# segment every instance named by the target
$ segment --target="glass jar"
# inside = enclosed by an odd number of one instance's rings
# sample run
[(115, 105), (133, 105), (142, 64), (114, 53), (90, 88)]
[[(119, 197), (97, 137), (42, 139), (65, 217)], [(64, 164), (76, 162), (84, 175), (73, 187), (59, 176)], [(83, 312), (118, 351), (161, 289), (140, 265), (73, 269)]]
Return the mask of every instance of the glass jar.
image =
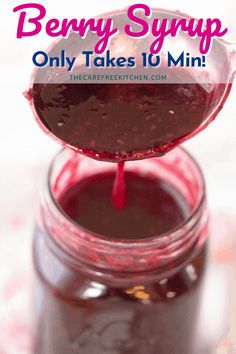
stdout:
[(64, 150), (59, 153), (50, 167), (47, 186), (39, 212), (34, 240), (33, 254), (36, 277), (36, 301), (34, 354), (188, 354), (193, 353), (197, 341), (196, 328), (200, 306), (204, 275), (206, 268), (207, 232), (207, 211), (204, 179), (198, 166), (191, 156), (182, 149), (177, 149), (161, 158), (155, 158), (139, 161), (127, 162), (126, 169), (141, 173), (152, 173), (170, 183), (183, 195), (191, 211), (189, 218), (177, 228), (169, 233), (150, 238), (135, 240), (115, 240), (94, 234), (76, 224), (64, 214), (58, 203), (58, 199), (65, 189), (87, 176), (103, 171), (109, 171), (117, 168), (114, 164), (98, 161), (81, 156), (71, 151)]

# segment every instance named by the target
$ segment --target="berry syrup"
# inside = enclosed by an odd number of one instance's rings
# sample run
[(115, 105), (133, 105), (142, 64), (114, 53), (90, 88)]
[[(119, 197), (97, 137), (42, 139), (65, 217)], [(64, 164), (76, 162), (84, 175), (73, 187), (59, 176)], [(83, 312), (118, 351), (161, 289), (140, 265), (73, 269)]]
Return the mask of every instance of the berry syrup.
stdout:
[[(231, 87), (214, 80), (214, 84), (200, 84), (190, 72), (183, 69), (174, 69), (170, 74), (169, 83), (163, 84), (141, 83), (123, 84), (56, 83), (52, 80), (61, 72), (42, 72), (42, 81), (37, 79), (37, 71), (31, 88), (27, 94), (38, 122), (43, 129), (57, 141), (75, 151), (93, 158), (87, 159), (76, 154), (67, 158), (68, 151), (62, 152), (51, 168), (47, 192), (39, 213), (34, 242), (34, 261), (38, 288), (36, 301), (34, 354), (189, 354), (202, 353), (196, 332), (206, 266), (207, 242), (207, 214), (205, 188), (201, 173), (192, 158), (181, 150), (174, 151), (160, 159), (148, 159), (141, 161), (128, 161), (163, 155), (200, 131), (216, 117), (225, 102)], [(72, 32), (67, 39), (61, 39), (48, 53), (53, 55), (66, 44), (69, 54), (79, 56), (78, 49), (85, 45)], [(140, 48), (128, 47), (130, 54), (135, 56), (149, 41), (139, 41)], [(115, 19), (121, 28), (125, 17), (122, 13), (117, 12)], [(93, 38), (88, 36), (87, 48), (92, 47)], [(112, 50), (123, 49), (118, 40)], [(83, 65), (75, 69), (80, 73), (83, 69)], [(117, 163), (117, 167), (111, 164), (95, 160)]]
[(126, 201), (123, 194), (124, 183), (123, 179), (119, 182), (116, 179), (115, 188), (117, 183), (121, 183), (114, 202), (111, 197), (115, 176), (114, 172), (97, 174), (81, 180), (71, 188), (65, 191), (59, 200), (59, 204), (65, 213), (80, 226), (90, 231), (107, 237), (127, 239), (136, 239), (144, 237), (153, 237), (168, 232), (176, 227), (186, 220), (189, 215), (189, 209), (182, 195), (169, 184), (162, 180), (146, 176), (141, 176), (132, 172), (126, 172), (125, 177)]
[[(34, 84), (28, 95), (33, 105), (41, 125), (60, 142), (88, 156), (101, 160), (116, 162), (127, 160), (141, 159), (147, 157), (162, 155), (182, 142), (184, 138), (194, 133), (215, 111), (219, 104), (225, 90), (225, 84), (213, 85), (210, 90), (198, 83), (154, 84), (72, 84), (47, 84)], [(189, 75), (182, 70), (180, 74), (176, 69), (177, 74), (172, 75)]]
[[(81, 153), (97, 159), (120, 163), (118, 167), (117, 174), (113, 189), (113, 203), (119, 209), (125, 206), (124, 160), (134, 160), (146, 157), (162, 155), (180, 143), (185, 136), (194, 133), (213, 111), (218, 104), (225, 88), (223, 84), (215, 86), (209, 91), (204, 87), (198, 84), (142, 84), (34, 84), (31, 95), (36, 112), (43, 126), (58, 139)], [(180, 75), (187, 75), (183, 70)]]
[(117, 177), (115, 165), (87, 158), (66, 150), (60, 153), (51, 167), (48, 186), (38, 216), (34, 242), (34, 263), (36, 275), (35, 337), (34, 346), (34, 354), (141, 354), (189, 354), (202, 353), (196, 329), (198, 320), (206, 266), (207, 246), (206, 242), (207, 228), (206, 205), (204, 183), (198, 168), (188, 155), (179, 148), (160, 159), (148, 159), (126, 163), (125, 181), (126, 185), (126, 201), (122, 208), (116, 208), (111, 197), (114, 179), (118, 182), (123, 173), (121, 165)]

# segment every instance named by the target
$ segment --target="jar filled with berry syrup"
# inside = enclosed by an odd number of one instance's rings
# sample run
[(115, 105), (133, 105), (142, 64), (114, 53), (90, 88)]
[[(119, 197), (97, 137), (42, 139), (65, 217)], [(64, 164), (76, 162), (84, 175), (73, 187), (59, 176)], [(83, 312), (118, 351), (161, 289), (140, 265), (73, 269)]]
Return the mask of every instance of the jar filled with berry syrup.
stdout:
[(34, 241), (33, 252), (36, 281), (34, 354), (193, 354), (198, 344), (197, 328), (205, 273), (206, 269), (208, 221), (205, 186), (200, 168), (189, 154), (182, 149), (177, 148), (162, 158), (154, 158), (138, 161), (130, 161), (126, 163), (124, 174), (126, 188), (126, 206), (120, 210), (115, 207), (111, 197), (113, 183), (116, 173), (116, 165), (91, 159), (65, 149), (58, 154), (51, 165), (37, 220)]

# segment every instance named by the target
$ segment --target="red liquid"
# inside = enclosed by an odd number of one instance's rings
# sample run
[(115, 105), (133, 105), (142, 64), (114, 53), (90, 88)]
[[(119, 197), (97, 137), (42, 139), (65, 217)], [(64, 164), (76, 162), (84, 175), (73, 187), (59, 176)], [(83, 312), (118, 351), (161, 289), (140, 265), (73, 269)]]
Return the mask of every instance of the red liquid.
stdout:
[[(174, 276), (160, 281), (141, 283), (128, 287), (114, 287), (106, 283), (102, 285), (81, 273), (65, 267), (61, 269), (61, 277), (63, 281), (57, 289), (47, 282), (57, 274), (50, 269), (47, 275), (41, 273), (41, 264), (36, 264), (36, 269), (40, 278), (40, 286), (38, 290), (45, 300), (41, 305), (41, 314), (38, 318), (38, 323), (34, 354), (162, 354), (206, 354), (195, 350), (195, 330), (197, 323), (198, 313), (205, 263), (206, 252), (204, 251), (188, 264), (195, 278), (187, 270), (187, 266)], [(48, 259), (48, 265), (55, 265), (55, 258), (45, 249), (40, 249)]]
[(124, 165), (125, 167), (125, 163), (123, 162), (119, 162), (117, 168), (117, 170), (115, 180), (113, 186), (112, 196), (114, 205), (117, 209), (121, 209), (125, 207), (126, 201), (126, 186), (124, 176), (125, 172)]
[(115, 176), (113, 172), (108, 173), (101, 173), (82, 180), (64, 193), (61, 197), (59, 201), (62, 208), (67, 215), (81, 226), (95, 233), (108, 237), (128, 239), (135, 238), (145, 238), (160, 235), (173, 229), (186, 220), (189, 214), (189, 209), (184, 199), (176, 189), (162, 180), (146, 176), (141, 176), (131, 172), (126, 172), (125, 176), (126, 194), (126, 203), (124, 207), (123, 202), (123, 194), (117, 196), (116, 204), (114, 205), (111, 197)]
[[(42, 205), (41, 220), (37, 226), (34, 244), (34, 262), (37, 275), (37, 296), (35, 310), (36, 331), (34, 354), (196, 354), (205, 354), (195, 346), (198, 339), (196, 329), (198, 320), (206, 261), (206, 245), (202, 228), (204, 202), (199, 208), (200, 213), (193, 224), (178, 229), (178, 239), (169, 234), (162, 239), (147, 239), (175, 228), (188, 217), (192, 208), (192, 197), (184, 197), (177, 190), (178, 183), (161, 180), (155, 173), (162, 165), (140, 170), (140, 174), (127, 170), (125, 174), (126, 190), (126, 200), (125, 207), (121, 209), (114, 207), (112, 193), (116, 172), (101, 170), (92, 176), (86, 175), (77, 183), (76, 177), (87, 166), (87, 173), (91, 173), (93, 165), (76, 165), (76, 160), (69, 160), (62, 167), (57, 179), (53, 177), (53, 195), (62, 209), (55, 213), (55, 203)], [(187, 179), (194, 174), (190, 167), (186, 180), (184, 172), (190, 166), (185, 164), (182, 171), (173, 165), (174, 174), (169, 161), (169, 174), (185, 184), (190, 194), (196, 194), (197, 183)], [(84, 228), (99, 233), (104, 238), (94, 237), (90, 232), (84, 233)], [(122, 239), (131, 240), (135, 246), (130, 249)], [(61, 210), (73, 220), (73, 225), (62, 216)], [(117, 181), (122, 173), (122, 168), (117, 175)], [(145, 246), (139, 247), (142, 238)], [(65, 165), (69, 173), (65, 174)], [(98, 167), (98, 162), (92, 162)], [(121, 242), (123, 247), (117, 247)]]
[(36, 233), (34, 259), (38, 282), (37, 294), (38, 314), (34, 317), (37, 321), (37, 330), (35, 339), (34, 354), (166, 354), (187, 354), (204, 353), (196, 349), (197, 334), (196, 329), (198, 321), (203, 282), (206, 264), (206, 247), (199, 253), (192, 258), (176, 273), (161, 279), (155, 279), (149, 280), (147, 272), (142, 281), (135, 282), (135, 272), (131, 284), (127, 286), (111, 283), (99, 277), (87, 274), (83, 265), (79, 268), (74, 268), (60, 262), (44, 241), (42, 235)]
[[(32, 99), (37, 114), (44, 127), (58, 139), (87, 155), (101, 160), (116, 161), (129, 160), (161, 155), (180, 143), (182, 138), (194, 132), (214, 111), (219, 104), (225, 89), (225, 85), (216, 85), (210, 92), (198, 84), (139, 84), (34, 84), (29, 94)], [(177, 75), (189, 75), (182, 71)]]

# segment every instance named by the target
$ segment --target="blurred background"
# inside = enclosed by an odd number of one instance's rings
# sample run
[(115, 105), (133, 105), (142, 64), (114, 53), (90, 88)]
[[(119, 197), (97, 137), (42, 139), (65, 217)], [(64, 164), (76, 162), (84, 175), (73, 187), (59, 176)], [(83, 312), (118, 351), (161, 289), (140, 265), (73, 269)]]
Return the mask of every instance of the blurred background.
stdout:
[[(13, 8), (24, 1), (2, 1), (0, 7), (0, 41), (1, 45), (0, 56), (1, 85), (0, 140), (0, 354), (30, 354), (30, 310), (31, 288), (31, 242), (34, 224), (34, 217), (47, 170), (50, 160), (60, 148), (41, 131), (35, 122), (29, 106), (22, 93), (28, 89), (33, 66), (31, 59), (35, 50), (45, 50), (51, 42), (51, 38), (41, 34), (36, 37), (18, 40), (16, 38), (18, 15), (13, 13)], [(203, 344), (202, 354), (208, 353), (207, 348), (213, 346), (213, 354), (236, 354), (236, 348), (236, 98), (236, 83), (223, 110), (212, 124), (202, 133), (184, 145), (197, 159), (205, 174), (211, 218), (210, 250), (210, 264), (206, 286), (206, 294), (204, 300), (200, 332)], [(228, 41), (236, 42), (236, 26), (235, 21), (236, 5), (235, 0), (213, 1), (166, 0), (152, 1), (141, 0), (150, 6), (179, 10), (195, 17), (219, 17), (229, 29)], [(123, 0), (112, 1), (102, 0), (90, 0), (86, 2), (67, 0), (66, 3), (52, 0), (39, 1), (47, 8), (48, 17), (68, 17), (86, 18), (118, 8), (122, 8), (135, 3), (135, 1)]]

